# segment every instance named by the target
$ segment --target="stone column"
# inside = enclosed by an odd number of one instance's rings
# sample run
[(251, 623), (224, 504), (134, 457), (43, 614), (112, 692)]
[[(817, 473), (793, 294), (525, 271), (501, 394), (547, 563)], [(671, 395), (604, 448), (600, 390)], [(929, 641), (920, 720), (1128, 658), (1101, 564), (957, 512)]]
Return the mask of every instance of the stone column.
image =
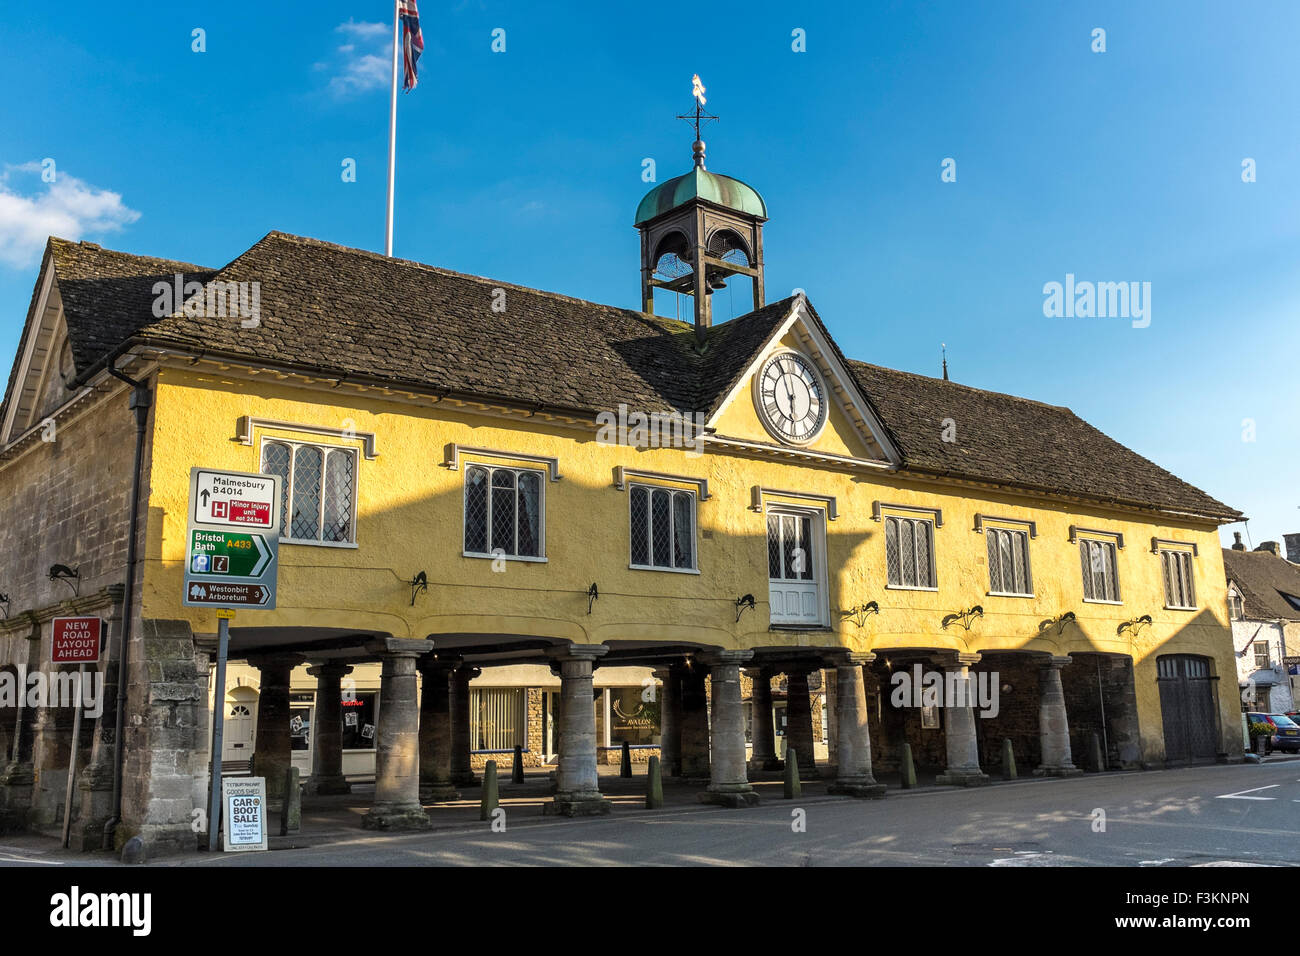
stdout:
[(828, 789), (830, 793), (869, 798), (879, 798), (885, 795), (885, 786), (877, 783), (873, 777), (869, 727), (863, 671), (863, 666), (875, 659), (875, 655), (870, 653), (848, 653), (836, 666), (836, 706), (835, 719), (837, 763), (836, 779)]
[(462, 665), (456, 669), (451, 678), (450, 695), (450, 705), (452, 720), (451, 780), (454, 787), (465, 787), (478, 786), (481, 781), (472, 770), (471, 761), (470, 720), (470, 681), (481, 674), (481, 670), (476, 667)]
[(792, 748), (797, 751), (801, 779), (820, 777), (815, 762), (815, 750), (810, 697), (808, 686), (809, 667), (787, 669), (787, 749)]
[(1072, 662), (1069, 656), (1052, 656), (1041, 666), (1039, 685), (1039, 731), (1042, 760), (1040, 766), (1033, 771), (1034, 775), (1059, 776), (1072, 776), (1081, 774), (1082, 770), (1073, 765), (1065, 700), (1061, 678), (1061, 669)]
[[(305, 660), (300, 654), (283, 653), (249, 657), (247, 662), (260, 670), (260, 681), (254, 753), (251, 767), (252, 776), (265, 777), (268, 811), (279, 812), (286, 793), (287, 772), (292, 765), (290, 682), (292, 670)], [(225, 688), (217, 688), (217, 695), (225, 707)]]
[(382, 663), (379, 719), (376, 731), (376, 761), (374, 802), (362, 822), (366, 829), (424, 829), (431, 824), (420, 802), (420, 784), (416, 658), (432, 649), (432, 641), (386, 638), (367, 644), (367, 650), (381, 657)]
[(440, 802), (458, 799), (460, 795), (451, 782), (452, 726), (450, 703), (450, 678), (459, 661), (444, 661), (426, 657), (419, 664), (422, 681), (419, 733), (420, 767), (420, 797), (423, 802)]
[[(980, 768), (975, 723), (973, 694), (969, 682), (969, 667), (981, 660), (978, 653), (958, 653), (953, 656), (944, 656), (933, 661), (945, 670), (945, 691), (943, 704), (944, 726), (947, 755), (947, 768), (935, 780), (942, 785), (973, 786), (988, 783), (989, 778)], [(948, 700), (947, 690), (950, 685), (956, 689), (956, 699)]]
[(25, 687), (20, 684), (13, 730), (13, 749), (6, 757), (6, 763), (0, 775), (0, 833), (23, 830), (27, 824), (27, 814), (32, 804), (32, 796), (35, 779), (33, 759), (34, 731), (31, 723), (36, 711), (24, 708)]
[(661, 680), (661, 734), (660, 755), (662, 776), (679, 776), (681, 759), (681, 665), (672, 666), (654, 671), (654, 676)]
[(750, 770), (767, 771), (780, 769), (780, 762), (776, 755), (775, 734), (770, 681), (773, 674), (768, 668), (751, 668), (748, 673), (752, 680), (751, 713), (752, 752), (749, 764)]
[(308, 668), (308, 674), (317, 678), (313, 735), (313, 766), (309, 786), (310, 792), (321, 795), (350, 793), (352, 788), (343, 773), (342, 752), (343, 718), (341, 680), (353, 671), (353, 667), (337, 662), (328, 662)]
[(708, 704), (705, 686), (705, 669), (696, 662), (691, 662), (683, 668), (680, 692), (680, 777), (698, 782), (704, 782), (709, 776), (710, 753), (709, 749)]
[(555, 653), (554, 658), (560, 665), (561, 694), (564, 699), (559, 762), (556, 775), (555, 801), (544, 810), (566, 816), (582, 816), (609, 813), (610, 803), (601, 796), (598, 786), (596, 728), (593, 704), (593, 662), (608, 652), (607, 645), (571, 645)]
[(743, 710), (740, 687), (740, 665), (753, 656), (753, 650), (722, 650), (711, 653), (700, 659), (709, 666), (712, 698), (710, 737), (711, 745), (710, 783), (706, 791), (697, 795), (700, 801), (735, 808), (756, 805), (760, 800), (747, 780), (746, 767)]

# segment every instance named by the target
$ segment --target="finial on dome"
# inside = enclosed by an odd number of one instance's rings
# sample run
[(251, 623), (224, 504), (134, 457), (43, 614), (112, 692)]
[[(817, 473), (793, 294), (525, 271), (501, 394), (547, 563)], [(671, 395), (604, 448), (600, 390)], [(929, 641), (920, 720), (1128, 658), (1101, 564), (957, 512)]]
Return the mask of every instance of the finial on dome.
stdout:
[(695, 100), (695, 108), (693, 113), (680, 115), (676, 117), (694, 123), (695, 139), (692, 145), (694, 165), (701, 170), (705, 169), (705, 144), (701, 136), (701, 127), (704, 122), (719, 120), (718, 116), (705, 112), (703, 108), (707, 101), (704, 95), (706, 91), (697, 73), (692, 75), (692, 94)]

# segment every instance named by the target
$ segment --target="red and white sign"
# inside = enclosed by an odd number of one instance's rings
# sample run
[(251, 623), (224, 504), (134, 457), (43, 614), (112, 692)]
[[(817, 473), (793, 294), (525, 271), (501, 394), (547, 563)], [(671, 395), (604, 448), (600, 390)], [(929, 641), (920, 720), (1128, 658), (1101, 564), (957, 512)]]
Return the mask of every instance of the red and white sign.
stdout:
[(52, 619), (51, 663), (97, 663), (100, 658), (102, 643), (102, 619), (95, 617), (67, 617)]
[(193, 519), (194, 523), (257, 528), (272, 528), (275, 483), (271, 477), (210, 471), (198, 469), (192, 496)]

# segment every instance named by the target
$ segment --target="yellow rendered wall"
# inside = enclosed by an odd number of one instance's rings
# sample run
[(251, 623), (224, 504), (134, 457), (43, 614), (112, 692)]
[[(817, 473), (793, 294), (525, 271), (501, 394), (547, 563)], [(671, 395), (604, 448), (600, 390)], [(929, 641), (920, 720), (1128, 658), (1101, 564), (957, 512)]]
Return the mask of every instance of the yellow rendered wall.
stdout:
[[(638, 450), (598, 444), (592, 437), (530, 419), (477, 416), (449, 403), (421, 406), (327, 389), (308, 390), (282, 383), (162, 369), (157, 392), (144, 587), (144, 617), (187, 620), (198, 633), (216, 632), (215, 613), (181, 606), (189, 472), (193, 465), (257, 472), (262, 434), (313, 441), (312, 435), (259, 427), (251, 447), (234, 440), (237, 419), (243, 415), (376, 433), (377, 459), (359, 458), (357, 548), (281, 545), (278, 609), (240, 612), (234, 626), (285, 626), (378, 629), (406, 639), (460, 633), (541, 636), (590, 643), (629, 639), (696, 642), (719, 647), (840, 646), (861, 650), (915, 647), (962, 650), (1025, 649), (1064, 655), (1077, 650), (1129, 654), (1134, 660), (1145, 760), (1163, 759), (1163, 741), (1155, 674), (1156, 654), (1189, 653), (1209, 656), (1224, 683), (1220, 698), (1225, 750), (1239, 745), (1234, 662), (1226, 615), (1224, 572), (1215, 527), (1077, 505), (880, 473), (852, 474), (812, 466), (710, 453), (696, 458), (679, 449)], [(545, 482), (545, 563), (506, 562), (499, 572), (490, 560), (462, 557), (463, 472), (442, 466), (447, 442), (559, 458), (560, 482)], [(765, 517), (749, 508), (754, 484), (836, 497), (840, 517), (827, 525), (831, 629), (824, 631), (771, 630), (768, 621)], [(698, 504), (699, 575), (628, 569), (628, 494), (613, 487), (613, 468), (618, 465), (708, 479), (711, 499)], [(937, 592), (886, 589), (883, 525), (870, 517), (873, 501), (942, 508), (944, 524), (935, 533)], [(989, 596), (984, 536), (972, 530), (976, 512), (1036, 521), (1037, 537), (1030, 543), (1034, 598)], [(1126, 546), (1117, 556), (1123, 606), (1083, 603), (1078, 547), (1067, 540), (1070, 524), (1123, 532)], [(1159, 558), (1149, 551), (1152, 535), (1197, 543), (1194, 579), (1200, 611), (1165, 611)], [(987, 613), (969, 629), (940, 627), (943, 616), (979, 604)], [(881, 608), (860, 628), (839, 611), (874, 600)], [(1116, 635), (1117, 625), (1145, 613), (1155, 620), (1135, 637)], [(1078, 625), (1041, 633), (1038, 624), (1065, 611), (1076, 612)], [(408, 581), (423, 569), (430, 588), (412, 604)], [(760, 605), (736, 621), (735, 598), (752, 592)], [(595, 581), (601, 594), (588, 615), (587, 587)], [(751, 404), (747, 390), (735, 404)]]

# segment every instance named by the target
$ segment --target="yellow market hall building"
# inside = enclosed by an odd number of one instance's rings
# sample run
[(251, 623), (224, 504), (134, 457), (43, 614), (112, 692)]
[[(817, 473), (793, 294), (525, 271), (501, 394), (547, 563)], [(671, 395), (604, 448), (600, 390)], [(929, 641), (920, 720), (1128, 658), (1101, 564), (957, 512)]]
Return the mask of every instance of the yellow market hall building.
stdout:
[[(194, 812), (206, 804), (211, 697), (225, 708), (225, 758), (266, 778), (272, 805), (285, 798), (285, 768), (298, 763), (312, 792), (333, 793), (374, 777), (368, 827), (426, 827), (427, 807), (472, 785), (486, 755), (522, 749), (529, 763), (555, 765), (554, 810), (574, 815), (608, 811), (597, 771), (627, 743), (723, 806), (753, 803), (752, 777), (778, 767), (787, 746), (836, 793), (879, 797), (907, 746), (941, 784), (977, 785), (1001, 769), (1006, 740), (1021, 768), (1049, 775), (1241, 758), (1242, 746), (1218, 527), (1242, 515), (1097, 431), (1066, 408), (848, 359), (804, 294), (768, 302), (763, 277), (764, 200), (745, 183), (705, 170), (701, 143), (692, 170), (651, 189), (639, 207), (641, 308), (603, 305), (274, 231), (218, 269), (50, 238), (0, 412), (0, 674), (48, 670), (54, 617), (97, 614), (107, 622), (103, 708), (72, 741), (70, 709), (0, 698), (0, 824), (53, 830), (70, 811), (75, 845), (90, 849), (141, 835), (150, 853), (195, 849)], [(215, 612), (182, 605), (190, 471), (195, 466), (279, 475), (284, 491), (276, 609), (239, 611), (231, 622), (228, 683), (214, 687)], [(752, 288), (752, 311), (714, 324), (710, 296), (731, 281)], [(691, 297), (691, 321), (654, 315), (656, 289)], [(78, 775), (72, 807), (64, 807), (68, 759), (75, 747)]]

